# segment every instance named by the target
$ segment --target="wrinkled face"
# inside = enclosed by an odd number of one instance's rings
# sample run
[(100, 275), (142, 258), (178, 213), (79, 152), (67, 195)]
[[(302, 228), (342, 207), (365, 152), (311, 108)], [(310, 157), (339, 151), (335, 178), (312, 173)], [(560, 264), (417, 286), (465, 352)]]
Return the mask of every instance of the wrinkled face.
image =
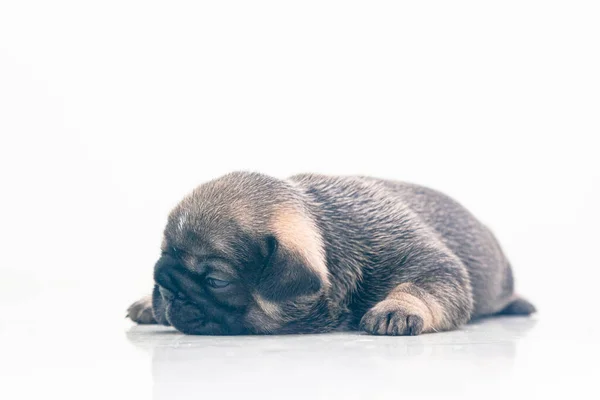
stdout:
[(213, 335), (306, 332), (318, 331), (321, 325), (326, 323), (323, 311), (327, 284), (324, 272), (310, 264), (311, 255), (294, 246), (302, 246), (302, 236), (286, 237), (295, 228), (290, 226), (261, 233), (252, 232), (229, 215), (208, 218), (195, 212), (192, 205), (174, 211), (165, 230), (161, 256), (155, 266), (154, 277), (156, 284), (153, 295), (153, 311), (159, 323), (172, 326), (184, 333)]

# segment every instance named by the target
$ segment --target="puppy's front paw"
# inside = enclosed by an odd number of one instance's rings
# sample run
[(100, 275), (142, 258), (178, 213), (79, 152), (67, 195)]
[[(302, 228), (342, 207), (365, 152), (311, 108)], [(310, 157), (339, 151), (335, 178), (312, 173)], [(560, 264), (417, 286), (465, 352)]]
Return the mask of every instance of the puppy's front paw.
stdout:
[(393, 300), (384, 300), (373, 307), (361, 318), (360, 329), (368, 333), (376, 335), (417, 335), (423, 332), (424, 326), (424, 316), (414, 310), (408, 310), (414, 307), (405, 307), (401, 301)]
[(151, 296), (147, 296), (135, 302), (128, 308), (127, 312), (127, 316), (133, 321), (139, 324), (157, 324), (152, 311), (152, 300)]

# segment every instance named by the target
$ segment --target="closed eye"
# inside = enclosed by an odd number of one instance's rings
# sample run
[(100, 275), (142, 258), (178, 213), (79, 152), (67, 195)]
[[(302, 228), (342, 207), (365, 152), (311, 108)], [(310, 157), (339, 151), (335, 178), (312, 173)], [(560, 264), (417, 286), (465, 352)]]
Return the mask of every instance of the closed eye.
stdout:
[(230, 285), (231, 282), (223, 280), (212, 278), (207, 278), (206, 281), (207, 285), (213, 288), (217, 289), (221, 289), (226, 287)]

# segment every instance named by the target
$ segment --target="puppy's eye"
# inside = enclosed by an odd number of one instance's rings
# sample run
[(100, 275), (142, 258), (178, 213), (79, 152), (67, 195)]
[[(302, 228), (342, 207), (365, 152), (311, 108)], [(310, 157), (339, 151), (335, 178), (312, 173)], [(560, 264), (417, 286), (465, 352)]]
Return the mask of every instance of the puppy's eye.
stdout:
[(207, 278), (206, 281), (207, 285), (213, 288), (218, 289), (224, 288), (230, 285), (230, 282), (213, 278)]

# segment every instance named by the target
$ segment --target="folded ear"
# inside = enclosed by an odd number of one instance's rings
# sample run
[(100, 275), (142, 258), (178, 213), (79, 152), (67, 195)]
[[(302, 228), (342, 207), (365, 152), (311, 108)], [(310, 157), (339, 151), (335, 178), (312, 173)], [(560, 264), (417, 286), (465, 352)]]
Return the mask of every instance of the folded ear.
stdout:
[(270, 236), (266, 240), (267, 255), (258, 284), (258, 290), (265, 299), (272, 301), (282, 301), (305, 295), (314, 294), (321, 290), (322, 284), (320, 277), (310, 268), (306, 265), (306, 261), (298, 254), (281, 246), (275, 237)]

